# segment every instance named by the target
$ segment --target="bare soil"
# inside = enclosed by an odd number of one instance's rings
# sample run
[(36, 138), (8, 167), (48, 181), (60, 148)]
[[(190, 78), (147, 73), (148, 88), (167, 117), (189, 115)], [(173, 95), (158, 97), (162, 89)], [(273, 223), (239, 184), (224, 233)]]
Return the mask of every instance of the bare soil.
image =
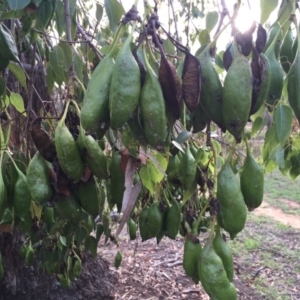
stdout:
[[(254, 211), (254, 215), (255, 214), (259, 216), (264, 216), (269, 217), (286, 225), (298, 229), (300, 229), (300, 217), (296, 215), (287, 214), (282, 211), (281, 209), (277, 208), (271, 206), (268, 202), (264, 201), (261, 206)], [(294, 202), (290, 200), (284, 200), (286, 204), (287, 204), (292, 208), (299, 208), (300, 206), (299, 204)]]
[[(300, 266), (298, 259), (291, 254), (296, 249), (300, 250), (299, 230), (300, 218), (295, 216), (287, 215), (276, 208), (272, 208), (267, 202), (255, 214), (272, 218), (294, 227), (283, 231), (271, 221), (269, 222), (259, 223), (251, 218), (247, 222), (245, 229), (234, 241), (233, 247), (235, 263), (235, 275), (234, 282), (241, 300), (282, 299), (300, 299), (300, 278), (299, 274)], [(105, 259), (111, 262), (111, 270), (119, 275), (119, 281), (116, 286), (115, 299), (137, 300), (142, 299), (152, 300), (173, 299), (197, 299), (210, 300), (200, 285), (196, 285), (185, 274), (182, 266), (182, 262), (184, 238), (180, 237), (175, 240), (164, 238), (158, 246), (154, 239), (142, 243), (140, 239), (130, 242), (124, 230), (119, 239), (119, 250), (124, 255), (121, 267), (117, 270), (113, 267), (114, 259), (117, 249), (115, 244), (102, 245), (99, 250)], [(274, 298), (263, 291), (268, 288), (281, 289), (282, 297)], [(244, 251), (247, 240), (254, 241), (255, 248), (248, 251)], [(272, 265), (264, 258), (269, 256), (276, 264)], [(207, 234), (203, 234), (200, 238), (203, 246)], [(258, 290), (256, 284), (258, 280), (260, 285)], [(284, 247), (284, 251), (280, 251), (280, 247)], [(298, 263), (299, 269), (295, 268)]]

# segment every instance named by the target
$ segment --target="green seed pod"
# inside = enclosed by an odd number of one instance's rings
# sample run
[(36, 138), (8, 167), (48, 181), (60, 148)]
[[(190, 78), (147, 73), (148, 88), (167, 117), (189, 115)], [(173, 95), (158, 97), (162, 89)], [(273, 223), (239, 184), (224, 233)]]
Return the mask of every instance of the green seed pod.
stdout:
[(167, 210), (166, 223), (166, 233), (165, 231), (166, 236), (167, 236), (172, 239), (175, 239), (178, 233), (180, 227), (181, 215), (181, 209), (180, 204), (176, 201), (174, 201), (171, 207)]
[(81, 111), (81, 119), (80, 117), (81, 126), (87, 131), (92, 131), (102, 126), (102, 123), (107, 123), (109, 118), (109, 96), (110, 86), (115, 64), (113, 56), (118, 45), (118, 41), (122, 33), (124, 28), (124, 24), (121, 24), (118, 30), (110, 51), (101, 61), (96, 68), (93, 73), (89, 81), (85, 94)]
[(15, 166), (18, 174), (17, 180), (14, 185), (13, 192), (13, 201), (14, 211), (15, 215), (21, 219), (26, 217), (27, 214), (30, 209), (31, 203), (31, 198), (27, 183), (27, 179), (25, 175)]
[(136, 223), (131, 219), (133, 218), (130, 218), (127, 223), (128, 229), (130, 240), (135, 240), (136, 238)]
[[(281, 28), (278, 22), (274, 22), (276, 23), (272, 24), (268, 32), (266, 44), (264, 50), (264, 54), (275, 39), (277, 39), (277, 40), (274, 47), (275, 53), (276, 58), (278, 58), (280, 49), (280, 42), (282, 38)], [(281, 33), (278, 33), (279, 32)]]
[(57, 195), (55, 200), (55, 207), (61, 216), (61, 217), (74, 223), (78, 223), (81, 219), (81, 209), (79, 205), (72, 195), (68, 197), (64, 195)]
[(34, 257), (34, 250), (30, 244), (29, 246), (26, 253), (25, 259), (25, 263), (28, 265), (32, 265)]
[(150, 207), (149, 209), (147, 219), (148, 217), (148, 237), (151, 238), (155, 237), (158, 235), (163, 224), (162, 223), (162, 215), (159, 209), (158, 204), (157, 202), (154, 202)]
[(65, 121), (69, 104), (69, 102), (67, 102), (64, 113), (62, 117), (55, 130), (55, 145), (57, 153), (58, 160), (61, 167), (64, 173), (70, 178), (75, 181), (79, 181), (82, 176), (84, 172), (84, 165), (80, 155), (80, 153), (75, 141), (71, 133), (65, 124)]
[(98, 188), (97, 183), (93, 176), (91, 176), (91, 178), (86, 182), (81, 182), (79, 183), (78, 194), (78, 199), (82, 208), (88, 213), (95, 218), (99, 213), (100, 196), (100, 192)]
[(2, 217), (2, 216), (7, 205), (7, 192), (3, 177), (2, 168), (2, 162), (3, 154), (1, 151), (0, 166), (0, 221)]
[(140, 214), (139, 219), (139, 229), (142, 240), (142, 242), (147, 240), (151, 238), (150, 236), (149, 238), (148, 225), (148, 221), (149, 207), (144, 207)]
[(211, 119), (207, 114), (204, 109), (201, 101), (195, 110), (191, 113), (190, 118), (191, 116), (191, 124), (193, 128), (193, 133), (197, 133), (200, 132), (205, 129), (207, 125), (211, 120)]
[(98, 143), (91, 135), (85, 135), (81, 130), (79, 138), (82, 142), (79, 141), (78, 145), (80, 150), (82, 154), (82, 158), (94, 175), (100, 179), (107, 179), (108, 177), (107, 166), (107, 162), (106, 157)]
[(240, 185), (238, 180), (231, 167), (230, 163), (232, 154), (230, 154), (227, 160), (219, 172), (217, 178), (217, 199), (219, 203), (220, 207), (218, 216), (220, 221), (221, 226), (229, 233), (232, 238), (243, 229), (246, 221), (247, 212), (242, 193), (240, 189)]
[(128, 120), (138, 105), (141, 87), (140, 82), (140, 72), (139, 67), (131, 51), (130, 45), (132, 41), (135, 25), (131, 33), (127, 38), (124, 44), (120, 50), (117, 56), (115, 65), (111, 81), (109, 97), (110, 121), (110, 126), (116, 129), (121, 128)]
[(234, 47), (234, 56), (233, 61), (228, 71), (224, 81), (222, 111), (223, 118), (226, 129), (233, 135), (238, 143), (241, 141), (241, 136), (245, 126), (246, 126), (250, 113), (252, 94), (252, 75), (250, 65), (247, 58), (239, 51), (237, 42), (235, 40)]
[(226, 242), (223, 239), (221, 235), (220, 227), (218, 226), (217, 228), (215, 237), (213, 241), (213, 245), (214, 249), (217, 254), (221, 259), (228, 278), (230, 282), (233, 282), (234, 271), (234, 267), (232, 253)]
[(210, 119), (220, 127), (224, 131), (225, 129), (222, 112), (223, 100), (222, 89), (222, 85), (220, 81), (219, 76), (213, 64), (212, 59), (210, 52), (211, 48), (209, 44), (201, 53), (198, 57), (201, 66), (202, 76), (202, 81), (200, 97), (201, 101), (200, 103), (202, 107), (204, 116), (208, 116), (206, 118)]
[(247, 155), (244, 164), (243, 169), (240, 176), (240, 181), (241, 189), (245, 203), (249, 210), (250, 211), (260, 206), (263, 200), (264, 190), (264, 170), (255, 160), (252, 156), (249, 150), (247, 150)]
[(266, 101), (267, 107), (269, 111), (272, 111), (275, 105), (277, 104), (281, 97), (283, 86), (283, 75), (281, 66), (278, 61), (275, 50), (275, 48), (277, 44), (279, 35), (281, 32), (281, 30), (278, 30), (278, 31), (269, 47), (267, 49), (265, 53), (265, 55), (267, 58), (269, 63), (271, 76), (270, 83), (269, 93)]
[(46, 204), (52, 197), (53, 191), (50, 185), (50, 170), (42, 156), (39, 152), (37, 152), (30, 161), (28, 166), (27, 173), (27, 182), (29, 191), (33, 201), (40, 205)]
[(145, 60), (147, 72), (146, 75), (145, 82), (142, 88), (140, 98), (140, 104), (142, 120), (145, 136), (150, 146), (157, 150), (163, 150), (163, 146), (166, 133), (166, 124), (165, 107), (165, 103), (160, 83), (158, 79), (150, 65), (146, 54), (145, 47), (143, 47), (144, 60)]
[(297, 50), (295, 55), (295, 59), (293, 63), (287, 76), (287, 81), (288, 79), (287, 85), (288, 99), (289, 103), (295, 114), (299, 122), (300, 122), (300, 88), (299, 84), (300, 76), (300, 36), (298, 28), (297, 31)]
[(180, 171), (180, 160), (178, 156), (176, 155), (174, 155), (169, 157), (169, 161), (168, 166), (166, 172), (167, 175), (169, 180), (175, 179), (179, 177), (178, 176)]
[(118, 251), (115, 257), (115, 263), (114, 263), (116, 268), (118, 269), (121, 264), (122, 260), (122, 256), (121, 252)]
[(199, 281), (197, 263), (200, 257), (202, 250), (202, 248), (199, 239), (195, 236), (191, 234), (190, 234), (186, 236), (184, 245), (183, 260), (183, 267), (187, 276), (191, 277), (195, 283), (196, 285)]
[(280, 62), (282, 67), (286, 74), (288, 74), (290, 67), (294, 60), (294, 56), (292, 47), (293, 45), (293, 37), (291, 28), (289, 28), (284, 39), (280, 49), (280, 53), (279, 58), (280, 56)]
[(77, 278), (81, 275), (82, 267), (82, 263), (80, 258), (78, 257), (76, 257), (73, 267), (73, 274), (75, 278)]
[(223, 299), (232, 300), (237, 300), (237, 294), (236, 290), (234, 286), (228, 279), (227, 274), (224, 267), (221, 259), (214, 250), (212, 236), (211, 236), (206, 243), (202, 251), (198, 264), (198, 274), (202, 285), (204, 289), (211, 298), (215, 300), (225, 300)]
[(110, 165), (110, 191), (112, 199), (112, 203), (116, 204), (117, 206), (118, 211), (120, 212), (122, 208), (123, 195), (125, 190), (125, 175), (121, 167), (121, 156), (118, 152), (114, 151), (113, 150), (112, 159)]
[(53, 207), (48, 207), (44, 206), (42, 211), (41, 220), (49, 226), (53, 225), (55, 221), (54, 216), (54, 211)]
[(179, 178), (184, 188), (184, 189), (188, 189), (191, 186), (195, 179), (196, 173), (196, 165), (194, 157), (191, 152), (189, 146), (187, 146), (184, 153), (183, 154), (180, 164), (180, 171)]

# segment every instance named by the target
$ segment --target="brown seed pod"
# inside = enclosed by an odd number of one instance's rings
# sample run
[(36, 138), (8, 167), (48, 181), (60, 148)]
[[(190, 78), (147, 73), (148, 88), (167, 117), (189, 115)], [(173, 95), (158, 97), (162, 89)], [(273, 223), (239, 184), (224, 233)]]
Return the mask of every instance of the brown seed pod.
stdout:
[(161, 53), (161, 60), (159, 70), (158, 78), (162, 88), (164, 98), (168, 109), (172, 115), (175, 119), (179, 119), (181, 114), (182, 106), (182, 98), (180, 82), (177, 72), (175, 68), (167, 59), (164, 53)]
[(232, 52), (231, 51), (232, 46), (233, 48), (232, 42), (230, 45), (225, 51), (223, 55), (223, 63), (224, 67), (226, 70), (227, 72), (230, 67), (233, 60)]
[(162, 46), (159, 40), (159, 38), (156, 32), (156, 23), (154, 19), (151, 22), (152, 27), (152, 31), (153, 41), (159, 49), (161, 56), (160, 66), (158, 73), (158, 77), (162, 90), (167, 109), (175, 119), (175, 120), (180, 118), (183, 103), (182, 100), (181, 86), (179, 78), (176, 69), (168, 60), (165, 54)]
[(183, 99), (187, 107), (191, 112), (195, 110), (198, 105), (200, 101), (201, 79), (201, 68), (199, 60), (189, 52), (187, 52), (185, 57), (182, 74), (182, 91)]
[(32, 123), (31, 125), (30, 132), (32, 140), (35, 145), (37, 149), (46, 161), (53, 162), (56, 156), (56, 151), (55, 147), (54, 142), (50, 137), (49, 135), (43, 128), (38, 120), (39, 119), (35, 119)]
[(256, 41), (255, 43), (257, 52), (260, 53), (262, 53), (265, 47), (267, 39), (267, 35), (266, 31), (262, 26), (261, 24), (258, 24), (257, 35)]

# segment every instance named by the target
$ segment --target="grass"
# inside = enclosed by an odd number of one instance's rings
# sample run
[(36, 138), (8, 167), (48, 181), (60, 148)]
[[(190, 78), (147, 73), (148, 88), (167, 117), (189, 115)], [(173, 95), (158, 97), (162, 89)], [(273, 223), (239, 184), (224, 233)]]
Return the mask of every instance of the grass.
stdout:
[[(297, 178), (294, 182), (287, 176), (281, 174), (279, 170), (276, 170), (268, 174), (265, 174), (265, 180), (264, 185), (265, 195), (264, 199), (273, 206), (279, 208), (286, 213), (300, 215), (300, 178)], [(292, 207), (287, 201), (292, 201), (299, 204), (299, 207)]]
[[(297, 237), (298, 232), (274, 220), (269, 218), (248, 213), (248, 217), (246, 225), (243, 231), (233, 240), (227, 241), (232, 251), (235, 260), (239, 262), (241, 270), (238, 276), (243, 282), (251, 282), (251, 286), (261, 297), (261, 299), (276, 299), (281, 300), (290, 299), (290, 293), (297, 285), (297, 277), (300, 271), (300, 265), (297, 263), (300, 256), (300, 242)], [(261, 270), (256, 277), (257, 270)]]

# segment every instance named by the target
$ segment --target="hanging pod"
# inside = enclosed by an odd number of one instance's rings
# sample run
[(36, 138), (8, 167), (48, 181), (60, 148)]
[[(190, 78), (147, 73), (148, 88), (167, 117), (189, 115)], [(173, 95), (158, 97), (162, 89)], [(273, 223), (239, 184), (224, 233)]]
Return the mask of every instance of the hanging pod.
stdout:
[(233, 258), (232, 253), (229, 247), (222, 237), (220, 228), (218, 225), (217, 227), (215, 236), (213, 240), (213, 245), (214, 249), (217, 254), (221, 259), (223, 263), (224, 268), (226, 272), (228, 280), (233, 283), (234, 269)]
[(229, 280), (221, 258), (218, 255), (214, 249), (213, 244), (213, 234), (211, 234), (208, 239), (203, 249), (200, 257), (198, 263), (198, 275), (202, 285), (204, 289), (210, 297), (214, 300), (237, 300), (237, 292), (235, 286)]
[(288, 74), (290, 67), (292, 64), (294, 60), (294, 55), (292, 47), (293, 47), (293, 37), (291, 28), (289, 26), (289, 28), (282, 43), (279, 56), (281, 65), (286, 74)]
[(163, 150), (163, 146), (166, 133), (166, 114), (165, 103), (161, 86), (159, 81), (153, 70), (150, 65), (146, 54), (145, 45), (143, 45), (143, 53), (147, 72), (146, 75), (145, 82), (142, 88), (140, 98), (140, 103), (142, 122), (143, 127), (145, 136), (150, 146), (157, 150)]
[(76, 142), (80, 150), (82, 159), (87, 165), (94, 175), (100, 179), (107, 179), (108, 177), (107, 164), (107, 160), (105, 155), (98, 142), (90, 135), (85, 135), (84, 131), (81, 126), (79, 136)]
[(69, 105), (69, 100), (66, 105), (64, 113), (62, 117), (55, 130), (55, 144), (58, 160), (61, 167), (64, 173), (71, 179), (75, 181), (79, 181), (82, 176), (84, 172), (84, 166), (79, 150), (73, 137), (67, 126), (65, 125), (65, 121)]
[(281, 33), (281, 27), (280, 27), (277, 32), (272, 41), (272, 42), (265, 52), (265, 56), (267, 57), (269, 64), (271, 77), (270, 82), (269, 92), (267, 96), (266, 102), (267, 108), (270, 112), (273, 111), (274, 108), (280, 99), (281, 97), (283, 86), (283, 75), (282, 68), (278, 60), (276, 53), (276, 47), (279, 43), (278, 44), (278, 39)]
[(300, 38), (298, 25), (296, 23), (297, 31), (297, 49), (294, 61), (291, 67), (287, 76), (287, 80), (288, 80), (287, 84), (288, 100), (290, 104), (290, 105), (294, 112), (299, 123), (300, 121), (300, 84), (299, 86), (300, 78)]
[(202, 251), (202, 248), (199, 240), (196, 236), (192, 234), (188, 234), (185, 238), (183, 256), (183, 267), (185, 271), (186, 275), (192, 278), (195, 284), (198, 284), (199, 280), (197, 265), (199, 259)]
[(121, 156), (117, 151), (113, 150), (112, 157), (109, 170), (110, 170), (110, 190), (112, 201), (117, 206), (118, 212), (120, 212), (122, 208), (123, 195), (125, 190), (125, 175), (121, 167)]
[(246, 221), (247, 213), (246, 207), (244, 202), (243, 195), (240, 188), (240, 184), (237, 178), (232, 169), (231, 164), (232, 153), (230, 153), (229, 156), (219, 172), (217, 178), (217, 199), (220, 207), (218, 215), (218, 220), (222, 228), (224, 228), (230, 235), (232, 239), (243, 229)]
[(108, 123), (109, 119), (109, 96), (110, 86), (115, 64), (114, 58), (114, 54), (117, 48), (119, 39), (122, 33), (125, 25), (121, 23), (119, 27), (113, 42), (111, 48), (110, 52), (103, 58), (97, 66), (92, 75), (90, 79), (84, 96), (83, 105), (81, 111), (81, 119), (80, 117), (81, 126), (87, 131), (92, 131), (102, 126), (102, 123)]
[(94, 177), (92, 175), (89, 180), (85, 182), (81, 181), (79, 184), (78, 191), (78, 199), (80, 204), (82, 208), (94, 218), (98, 216), (100, 209), (101, 194), (97, 183)]
[(7, 153), (11, 160), (14, 166), (14, 168), (16, 172), (16, 180), (13, 184), (13, 195), (12, 202), (14, 210), (14, 215), (21, 219), (22, 220), (26, 219), (27, 216), (29, 212), (31, 205), (31, 198), (27, 183), (27, 179), (25, 175), (24, 175), (8, 152)]
[(252, 90), (252, 75), (250, 65), (248, 59), (241, 53), (235, 39), (234, 44), (234, 54), (233, 61), (228, 71), (224, 81), (223, 93), (222, 114), (225, 127), (235, 138), (238, 143), (241, 141), (241, 136), (248, 120), (251, 106)]
[(168, 208), (166, 215), (165, 228), (165, 235), (170, 238), (173, 239), (175, 239), (178, 233), (180, 227), (181, 219), (181, 207), (177, 200), (173, 200), (172, 202), (172, 206)]
[(109, 95), (110, 124), (111, 127), (115, 129), (121, 128), (129, 119), (138, 105), (141, 87), (140, 70), (131, 50), (131, 44), (135, 27), (134, 25), (131, 33), (127, 38), (124, 44), (120, 50), (117, 56), (112, 76)]
[(45, 205), (51, 198), (53, 194), (53, 191), (50, 185), (50, 170), (41, 154), (37, 151), (36, 153), (30, 161), (28, 165), (27, 172), (26, 171), (28, 187), (33, 201), (40, 205)]
[(2, 217), (2, 216), (7, 205), (7, 192), (3, 177), (2, 166), (3, 157), (3, 153), (1, 150), (0, 163), (0, 222)]
[(269, 94), (270, 89), (271, 75), (271, 71), (267, 57), (262, 53), (259, 54), (255, 47), (253, 49), (251, 63), (251, 67), (253, 79), (252, 97), (250, 113), (250, 116), (256, 113), (264, 103)]

